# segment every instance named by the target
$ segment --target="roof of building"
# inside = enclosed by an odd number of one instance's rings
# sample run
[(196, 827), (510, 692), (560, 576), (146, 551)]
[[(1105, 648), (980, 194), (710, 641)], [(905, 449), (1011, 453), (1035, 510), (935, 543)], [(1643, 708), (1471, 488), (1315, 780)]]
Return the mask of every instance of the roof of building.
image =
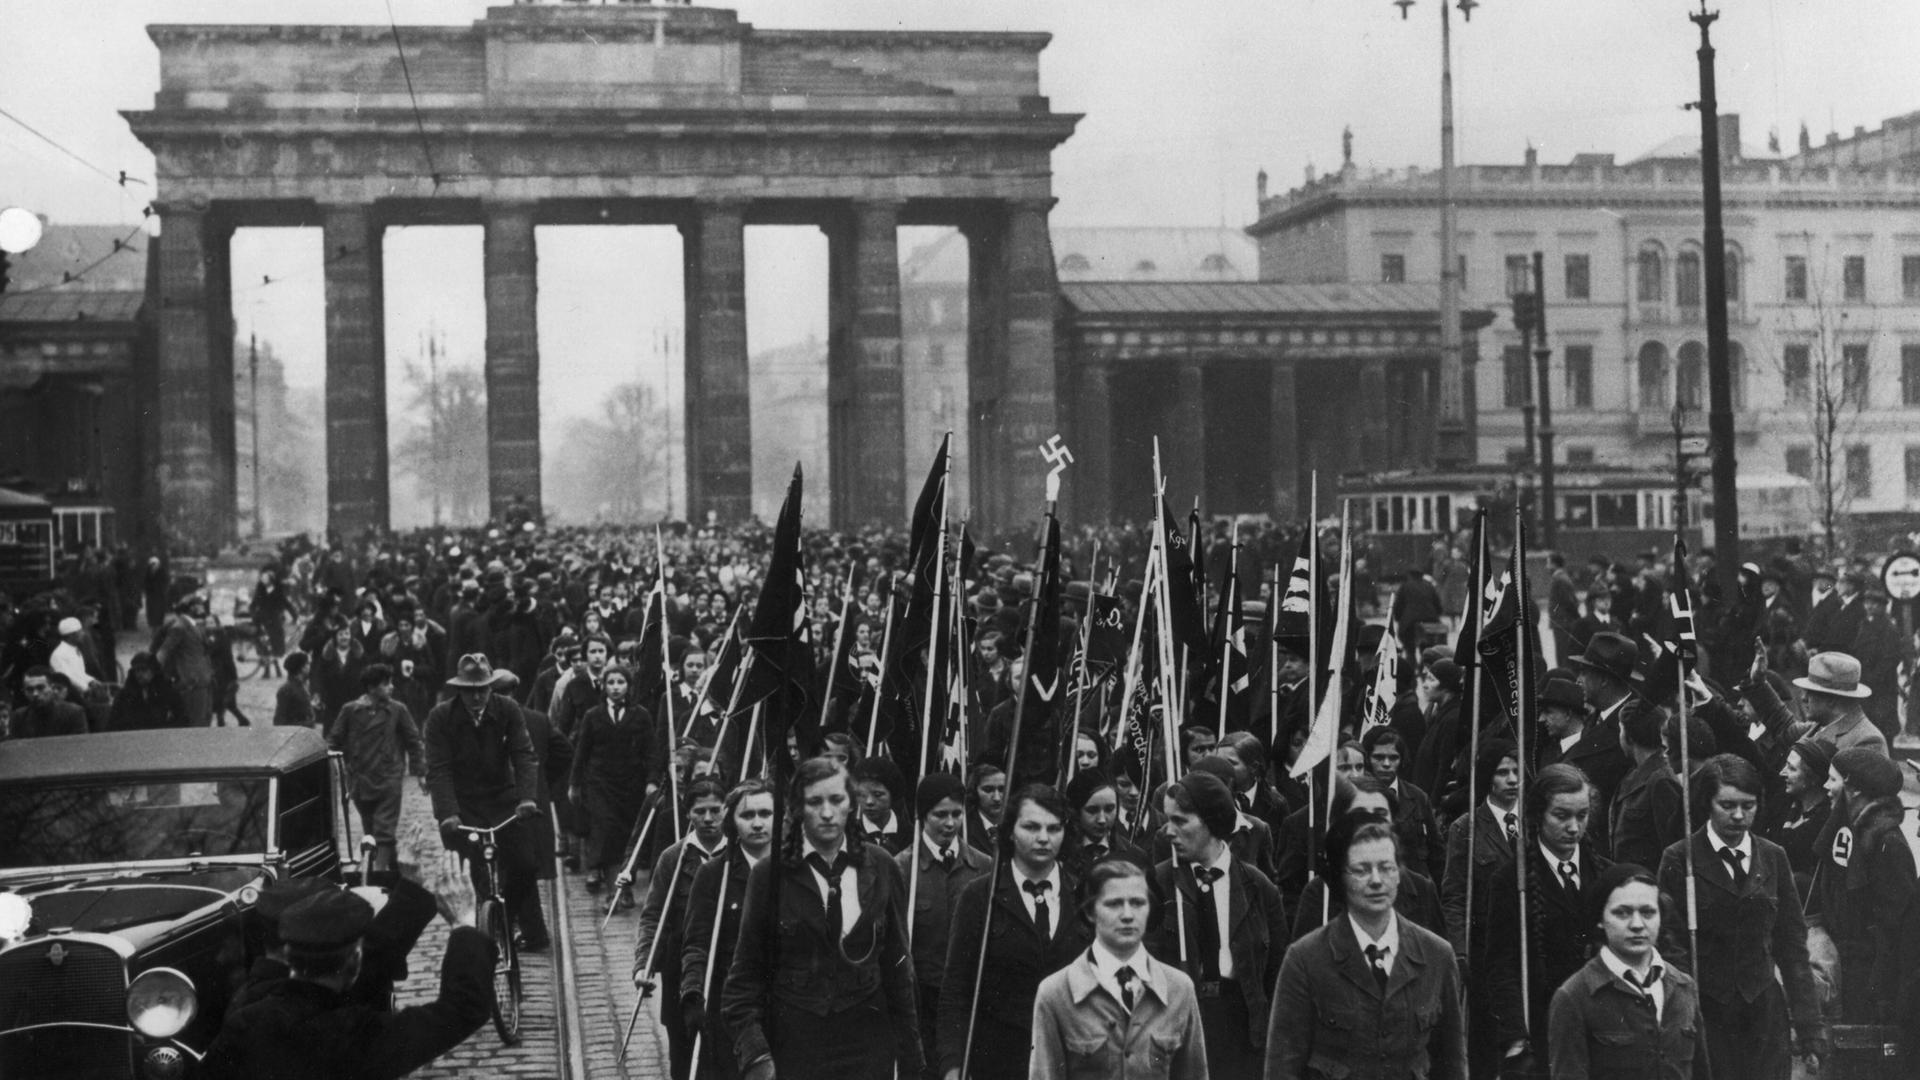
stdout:
[(0, 784), (72, 780), (98, 776), (209, 776), (283, 771), (325, 754), (325, 743), (317, 732), (300, 726), (146, 730), (4, 741), (0, 746)]
[[(1628, 164), (1659, 161), (1698, 161), (1700, 156), (1700, 136), (1696, 133), (1676, 135), (1658, 144), (1644, 153), (1630, 160)], [(1741, 160), (1759, 162), (1783, 159), (1786, 155), (1764, 147), (1743, 143), (1740, 150)]]
[(1064, 282), (1061, 287), (1065, 300), (1081, 312), (1092, 314), (1258, 314), (1280, 312), (1431, 315), (1439, 309), (1439, 287), (1434, 284), (1335, 283), (1319, 284), (1290, 284), (1270, 282), (1221, 282), (1199, 281), (1159, 282), (1106, 281), (1102, 282)]
[[(1050, 230), (1057, 275), (1060, 281), (1253, 281), (1258, 275), (1257, 243), (1239, 227), (1178, 226), (1126, 227), (1053, 226)], [(967, 244), (957, 231), (914, 249), (902, 264), (902, 283), (965, 283), (967, 276)]]
[(33, 292), (17, 292), (0, 295), (0, 323), (62, 323), (80, 321), (111, 322), (130, 322), (135, 319), (144, 300), (144, 292), (138, 289), (121, 291), (79, 291), (64, 288)]

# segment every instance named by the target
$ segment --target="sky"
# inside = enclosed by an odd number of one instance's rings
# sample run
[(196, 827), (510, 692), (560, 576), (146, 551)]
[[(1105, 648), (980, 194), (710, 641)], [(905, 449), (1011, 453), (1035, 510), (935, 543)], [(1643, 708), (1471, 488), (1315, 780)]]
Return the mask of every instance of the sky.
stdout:
[[(964, 29), (1050, 32), (1040, 77), (1056, 111), (1084, 114), (1075, 135), (1055, 153), (1056, 225), (1244, 225), (1252, 221), (1256, 172), (1265, 168), (1277, 193), (1299, 184), (1309, 168), (1338, 168), (1343, 127), (1351, 127), (1360, 168), (1438, 164), (1440, 0), (1416, 0), (1405, 19), (1390, 0), (978, 0), (739, 0), (741, 19), (768, 28)], [(0, 205), (24, 205), (60, 222), (138, 222), (150, 186), (113, 183), (94, 170), (151, 181), (153, 164), (118, 112), (148, 108), (158, 81), (157, 55), (143, 28), (161, 22), (387, 23), (467, 24), (485, 12), (476, 0), (0, 0), (0, 106), (87, 162), (85, 166), (0, 116)], [(1549, 164), (1588, 150), (1630, 158), (1671, 137), (1697, 131), (1697, 33), (1684, 0), (1482, 0), (1468, 22), (1452, 11), (1456, 113), (1460, 162), (1518, 162), (1530, 142)], [(1741, 114), (1745, 142), (1763, 146), (1771, 129), (1789, 149), (1804, 123), (1816, 139), (1920, 109), (1920, 4), (1909, 0), (1722, 0), (1714, 31), (1721, 112)], [(667, 230), (541, 230), (543, 409), (550, 425), (592, 408), (609, 379), (645, 377), (678, 394), (679, 275), (677, 242)], [(388, 234), (387, 337), (391, 369), (416, 354), (425, 333), (441, 334), (450, 356), (479, 358), (484, 341), (477, 229), (410, 229)], [(317, 234), (274, 230), (235, 239), (236, 322), (278, 342), (294, 383), (318, 384), (323, 344)], [(824, 245), (812, 230), (754, 230), (749, 236), (749, 342), (755, 351), (825, 334)]]

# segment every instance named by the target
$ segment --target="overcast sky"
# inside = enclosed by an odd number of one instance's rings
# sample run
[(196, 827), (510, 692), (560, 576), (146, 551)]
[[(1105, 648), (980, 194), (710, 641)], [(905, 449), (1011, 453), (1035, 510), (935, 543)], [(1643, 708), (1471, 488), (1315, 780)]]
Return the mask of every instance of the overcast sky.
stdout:
[[(1385, 168), (1438, 164), (1438, 0), (1417, 0), (1405, 22), (1391, 0), (943, 0), (740, 0), (741, 17), (760, 26), (1050, 31), (1041, 82), (1056, 110), (1086, 114), (1077, 133), (1054, 157), (1060, 225), (1245, 224), (1252, 220), (1255, 170), (1268, 169), (1275, 191), (1298, 185), (1307, 166), (1338, 167), (1342, 126), (1352, 125), (1357, 163)], [(1469, 24), (1453, 18), (1460, 161), (1518, 162), (1529, 140), (1553, 163), (1582, 151), (1614, 152), (1625, 160), (1670, 137), (1696, 131), (1696, 33), (1683, 0), (1483, 0)], [(150, 107), (158, 60), (143, 27), (158, 22), (387, 22), (388, 0), (1, 0), (0, 106), (102, 169), (151, 180), (153, 164), (117, 112)], [(1771, 128), (1790, 149), (1803, 122), (1820, 138), (1920, 108), (1920, 4), (1912, 0), (1722, 0), (1716, 31), (1721, 111), (1742, 113), (1746, 142), (1763, 146)], [(627, 229), (615, 235), (542, 230), (542, 344), (548, 416), (591, 407), (597, 386), (628, 371), (659, 377), (658, 330), (677, 335), (679, 271), (672, 234)], [(410, 356), (429, 325), (444, 331), (452, 356), (478, 356), (482, 337), (478, 230), (417, 230), (388, 239), (389, 356)], [(235, 266), (237, 320), (282, 343), (297, 381), (318, 382), (321, 338), (317, 235), (242, 237)], [(0, 117), (0, 204), (26, 205), (62, 222), (136, 222), (150, 187), (113, 185)], [(750, 333), (756, 350), (824, 332), (823, 241), (769, 234), (750, 240)], [(484, 0), (390, 0), (400, 24), (466, 24), (484, 13)]]

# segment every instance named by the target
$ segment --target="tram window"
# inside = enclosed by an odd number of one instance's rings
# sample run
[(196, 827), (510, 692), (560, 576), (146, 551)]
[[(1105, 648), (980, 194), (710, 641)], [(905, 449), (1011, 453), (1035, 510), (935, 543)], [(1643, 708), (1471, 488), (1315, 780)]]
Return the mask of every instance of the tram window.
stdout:
[(1590, 529), (1594, 527), (1593, 497), (1587, 494), (1572, 496), (1561, 496), (1560, 501), (1561, 505), (1560, 522), (1565, 528)]
[(1640, 523), (1639, 500), (1636, 492), (1620, 493), (1597, 493), (1594, 497), (1594, 527), (1604, 529), (1610, 528), (1629, 529), (1639, 528)]

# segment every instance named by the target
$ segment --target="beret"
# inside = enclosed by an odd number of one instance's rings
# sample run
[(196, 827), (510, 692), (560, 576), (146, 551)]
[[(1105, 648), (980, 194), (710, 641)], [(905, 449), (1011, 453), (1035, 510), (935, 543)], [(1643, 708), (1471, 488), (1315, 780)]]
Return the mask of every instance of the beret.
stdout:
[(267, 925), (277, 930), (280, 918), (291, 907), (302, 900), (336, 886), (324, 878), (312, 877), (297, 877), (276, 882), (262, 890), (253, 910)]
[(1112, 787), (1113, 783), (1106, 773), (1097, 768), (1079, 770), (1067, 784), (1064, 792), (1069, 808), (1077, 812), (1082, 808), (1092, 796), (1102, 789)]
[(1877, 799), (1896, 795), (1902, 790), (1903, 778), (1899, 766), (1883, 753), (1866, 747), (1858, 747), (1841, 751), (1834, 755), (1831, 764), (1848, 784), (1868, 797)]
[(915, 799), (917, 815), (923, 819), (943, 800), (950, 799), (965, 806), (965, 788), (960, 778), (949, 773), (935, 772), (924, 776), (918, 786)]
[(1462, 669), (1453, 659), (1440, 659), (1429, 665), (1429, 670), (1440, 685), (1451, 690), (1458, 691), (1462, 689)]
[(349, 891), (330, 889), (295, 902), (281, 915), (279, 922), (280, 938), (292, 948), (314, 951), (330, 951), (349, 947), (364, 935), (374, 916), (373, 908), (366, 900)]
[(63, 637), (67, 635), (81, 633), (83, 629), (81, 621), (73, 617), (67, 617), (60, 620), (57, 627), (57, 633)]
[(1790, 747), (1793, 752), (1799, 754), (1813, 784), (1817, 786), (1824, 783), (1832, 763), (1833, 751), (1831, 745), (1809, 738), (1803, 738)]

